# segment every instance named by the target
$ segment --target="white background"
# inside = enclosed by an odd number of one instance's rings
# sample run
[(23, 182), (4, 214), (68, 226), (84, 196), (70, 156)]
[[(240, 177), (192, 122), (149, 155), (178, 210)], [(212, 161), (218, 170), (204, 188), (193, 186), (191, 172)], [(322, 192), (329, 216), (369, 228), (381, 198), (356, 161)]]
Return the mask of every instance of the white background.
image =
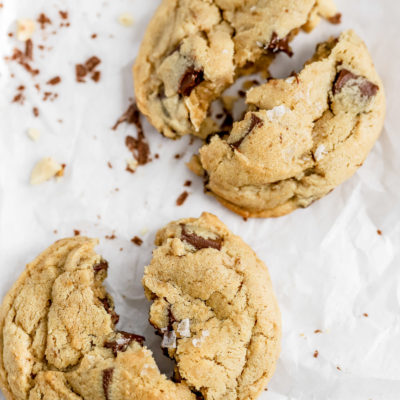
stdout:
[[(354, 177), (325, 198), (310, 207), (279, 219), (244, 221), (219, 205), (214, 199), (203, 194), (202, 182), (184, 166), (200, 143), (189, 145), (188, 137), (175, 142), (163, 138), (146, 123), (145, 130), (153, 154), (160, 153), (160, 158), (130, 174), (124, 170), (130, 155), (124, 144), (126, 134), (136, 135), (133, 125), (123, 125), (115, 132), (109, 129), (128, 106), (128, 98), (133, 95), (131, 68), (146, 26), (159, 2), (132, 0), (92, 1), (0, 0), (5, 5), (0, 11), (0, 296), (3, 297), (26, 264), (56, 239), (72, 235), (75, 228), (85, 235), (101, 238), (98, 250), (111, 262), (108, 285), (116, 300), (118, 312), (122, 315), (120, 327), (146, 336), (148, 345), (159, 355), (159, 341), (147, 321), (148, 302), (144, 299), (141, 283), (143, 268), (150, 260), (155, 232), (170, 220), (198, 215), (204, 210), (215, 213), (236, 233), (241, 235), (268, 265), (281, 308), (283, 320), (282, 354), (268, 391), (261, 396), (262, 400), (307, 399), (395, 400), (400, 398), (400, 136), (400, 74), (399, 69), (400, 3), (395, 0), (337, 0), (339, 10), (344, 14), (342, 26), (332, 26), (324, 22), (310, 35), (300, 34), (293, 45), (296, 56), (290, 60), (281, 54), (272, 69), (275, 76), (284, 76), (300, 66), (313, 52), (316, 43), (349, 27), (353, 28), (368, 44), (387, 91), (388, 111), (384, 132), (364, 165)], [(33, 42), (47, 46), (45, 52), (35, 48), (34, 63), (41, 71), (34, 81), (18, 64), (3, 61), (15, 46), (24, 47), (6, 34), (15, 31), (15, 19), (26, 17), (35, 19), (44, 10), (54, 24), (34, 34)], [(48, 155), (67, 165), (64, 178), (35, 187), (29, 185), (30, 172), (37, 160)], [(99, 83), (77, 84), (73, 67), (93, 55), (100, 57), (102, 78)], [(33, 86), (37, 82), (45, 89), (45, 82), (58, 74), (63, 83), (49, 89), (60, 94), (55, 102), (44, 102)], [(187, 178), (193, 181), (189, 197), (182, 207), (176, 207), (175, 202)], [(26, 85), (26, 100), (23, 106), (11, 102), (20, 84)], [(135, 24), (128, 28), (118, 24), (118, 16), (125, 11), (134, 15)], [(60, 28), (58, 10), (69, 11), (70, 28)], [(37, 128), (43, 134), (36, 144), (26, 134), (28, 128)], [(145, 241), (140, 249), (129, 241), (136, 234)], [(40, 109), (40, 118), (33, 118), (32, 106)], [(106, 240), (115, 231), (116, 240)], [(176, 153), (183, 155), (179, 161), (173, 157)], [(114, 169), (107, 168), (107, 160), (112, 163)], [(319, 353), (318, 358), (312, 357), (316, 349)], [(97, 32), (97, 39), (89, 38)]]

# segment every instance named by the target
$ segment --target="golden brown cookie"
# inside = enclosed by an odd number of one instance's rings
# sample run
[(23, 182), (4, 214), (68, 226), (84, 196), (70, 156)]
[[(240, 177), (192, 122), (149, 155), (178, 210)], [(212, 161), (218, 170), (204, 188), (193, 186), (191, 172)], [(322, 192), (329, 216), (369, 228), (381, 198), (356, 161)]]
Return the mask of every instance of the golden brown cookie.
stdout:
[(134, 68), (134, 78), (137, 103), (142, 113), (146, 115), (154, 126), (167, 137), (176, 138), (190, 133), (204, 138), (209, 134), (218, 130), (218, 126), (207, 114), (212, 102), (241, 75), (251, 72), (267, 70), (276, 53), (282, 51), (291, 54), (289, 43), (301, 28), (311, 30), (318, 22), (321, 16), (330, 19), (335, 23), (336, 9), (332, 0), (271, 0), (267, 1), (255, 0), (163, 0), (150, 23), (145, 34)]
[(385, 113), (385, 98), (383, 84), (376, 71), (366, 46), (353, 31), (346, 31), (338, 38), (332, 39), (319, 45), (313, 58), (308, 61), (300, 73), (285, 79), (270, 79), (264, 84), (250, 89), (247, 94), (248, 111), (243, 120), (235, 123), (230, 133), (224, 136), (215, 135), (201, 148), (199, 157), (195, 157), (189, 165), (194, 172), (205, 175), (205, 188), (224, 205), (244, 217), (277, 217), (291, 212), (300, 207), (305, 207), (324, 196), (353, 175), (363, 163), (382, 130)]

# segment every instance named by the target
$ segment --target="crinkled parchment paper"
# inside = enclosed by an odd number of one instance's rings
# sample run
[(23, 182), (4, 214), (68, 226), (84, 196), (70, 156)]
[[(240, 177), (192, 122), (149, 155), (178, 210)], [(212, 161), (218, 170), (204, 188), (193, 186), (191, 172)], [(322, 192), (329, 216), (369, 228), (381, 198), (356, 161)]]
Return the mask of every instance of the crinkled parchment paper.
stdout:
[[(395, 0), (336, 0), (344, 16), (342, 25), (334, 26), (323, 23), (310, 35), (300, 34), (293, 44), (296, 55), (292, 60), (281, 54), (272, 69), (275, 76), (284, 76), (300, 66), (313, 52), (316, 43), (351, 26), (366, 41), (386, 86), (388, 111), (384, 132), (364, 165), (352, 179), (309, 208), (275, 220), (244, 220), (220, 206), (214, 199), (203, 194), (202, 183), (184, 166), (200, 143), (189, 144), (189, 137), (175, 142), (163, 138), (145, 122), (144, 127), (153, 156), (158, 153), (160, 157), (131, 174), (125, 170), (130, 154), (124, 143), (126, 135), (136, 135), (134, 125), (122, 124), (116, 132), (109, 129), (128, 106), (132, 91), (131, 68), (146, 26), (159, 1), (119, 0), (52, 0), (0, 0), (0, 118), (0, 297), (4, 295), (29, 261), (56, 239), (73, 235), (74, 230), (101, 240), (98, 250), (111, 262), (108, 285), (116, 300), (122, 328), (145, 335), (163, 370), (171, 368), (158, 350), (160, 341), (147, 322), (148, 305), (140, 283), (144, 266), (150, 261), (155, 232), (170, 220), (198, 215), (204, 210), (215, 213), (236, 233), (240, 234), (269, 266), (283, 316), (283, 337), (281, 358), (268, 390), (260, 398), (264, 400), (305, 399), (396, 400), (400, 398), (400, 77), (399, 69), (400, 3)], [(34, 66), (41, 71), (34, 79), (17, 63), (3, 60), (17, 47), (23, 49), (23, 44), (7, 34), (16, 31), (16, 19), (35, 18), (44, 11), (53, 23), (34, 32)], [(34, 187), (29, 184), (30, 173), (37, 160), (49, 156), (66, 165), (65, 176)], [(74, 66), (94, 55), (100, 58), (101, 81), (96, 83), (89, 78), (86, 83), (76, 83)], [(134, 16), (134, 25), (125, 28), (117, 18), (126, 11)], [(25, 104), (11, 103), (20, 85), (24, 86)], [(42, 132), (36, 143), (26, 135), (30, 127)], [(68, 11), (70, 27), (61, 26), (60, 10)], [(186, 189), (191, 194), (180, 208), (175, 200)], [(59, 94), (55, 100), (42, 101), (45, 91)], [(45, 82), (56, 76), (61, 76), (61, 83), (52, 87)], [(144, 242), (140, 248), (130, 241), (137, 234)], [(182, 186), (188, 178), (194, 182), (190, 188)], [(39, 117), (33, 116), (32, 107), (38, 107)], [(104, 238), (115, 234), (114, 240)]]

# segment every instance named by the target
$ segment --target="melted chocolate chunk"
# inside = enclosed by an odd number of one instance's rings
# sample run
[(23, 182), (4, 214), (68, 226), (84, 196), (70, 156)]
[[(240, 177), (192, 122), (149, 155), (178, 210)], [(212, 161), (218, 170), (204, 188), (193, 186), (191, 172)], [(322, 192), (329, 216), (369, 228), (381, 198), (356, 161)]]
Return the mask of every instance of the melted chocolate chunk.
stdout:
[(231, 146), (237, 150), (243, 141), (251, 132), (255, 127), (260, 127), (264, 124), (263, 123), (262, 119), (261, 119), (254, 114), (252, 114), (251, 117), (250, 124), (246, 132), (240, 139), (233, 143), (231, 143)]
[(217, 239), (205, 238), (199, 236), (193, 232), (191, 233), (186, 230), (186, 226), (182, 224), (181, 226), (182, 230), (181, 235), (181, 240), (182, 240), (188, 243), (194, 247), (198, 250), (206, 248), (213, 248), (219, 250), (221, 249), (222, 241), (222, 239), (218, 237)]
[(113, 375), (114, 371), (114, 368), (110, 368), (103, 370), (102, 378), (103, 384), (103, 388), (105, 399), (106, 400), (110, 400), (109, 393), (109, 387), (112, 380)]
[(342, 69), (336, 76), (333, 86), (333, 94), (335, 95), (339, 93), (350, 81), (354, 81), (358, 80), (360, 81), (354, 82), (354, 85), (357, 85), (362, 95), (366, 97), (372, 97), (376, 95), (379, 89), (379, 87), (365, 78), (361, 76), (354, 74), (350, 71), (346, 69)]
[(273, 53), (284, 52), (290, 57), (294, 56), (293, 55), (293, 52), (289, 44), (289, 35), (283, 38), (279, 39), (279, 38), (276, 32), (275, 31), (272, 35), (271, 40), (268, 46), (265, 48)]
[(184, 74), (181, 78), (179, 86), (178, 94), (180, 94), (186, 97), (190, 96), (191, 93), (193, 89), (201, 83), (204, 79), (204, 74), (202, 70), (197, 70), (192, 66), (187, 69)]
[(102, 302), (102, 303), (107, 313), (110, 314), (113, 324), (115, 325), (117, 324), (119, 320), (119, 316), (115, 311), (113, 307), (111, 306), (110, 301), (107, 297), (99, 300)]
[(104, 260), (101, 261), (95, 265), (94, 266), (93, 268), (95, 272), (99, 272), (99, 271), (103, 270), (107, 271), (108, 269), (108, 262)]
[(117, 333), (122, 336), (121, 337), (113, 341), (107, 341), (104, 343), (104, 347), (111, 349), (115, 357), (117, 357), (118, 352), (125, 352), (131, 342), (135, 341), (137, 342), (142, 346), (145, 340), (146, 339), (142, 336), (122, 331), (118, 331)]

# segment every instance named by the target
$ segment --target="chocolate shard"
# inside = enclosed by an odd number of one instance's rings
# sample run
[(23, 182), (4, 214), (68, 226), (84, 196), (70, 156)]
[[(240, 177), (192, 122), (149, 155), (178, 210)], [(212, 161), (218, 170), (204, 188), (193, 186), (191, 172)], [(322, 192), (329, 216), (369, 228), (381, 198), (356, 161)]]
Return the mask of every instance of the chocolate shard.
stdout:
[(92, 56), (85, 62), (85, 66), (87, 70), (87, 71), (92, 72), (101, 62), (101, 60), (96, 56)]
[(104, 347), (111, 349), (115, 357), (117, 357), (118, 352), (125, 352), (131, 342), (135, 341), (137, 342), (142, 346), (145, 340), (145, 337), (131, 333), (130, 333), (123, 331), (117, 331), (117, 333), (121, 336), (117, 339), (112, 341), (107, 341), (104, 343)]
[(114, 368), (110, 368), (103, 370), (102, 377), (103, 388), (105, 399), (106, 400), (110, 400), (109, 393), (109, 387), (112, 381), (114, 370)]
[(100, 299), (107, 313), (111, 316), (111, 320), (115, 326), (117, 324), (119, 320), (119, 316), (115, 311), (113, 307), (111, 306), (109, 298), (105, 297), (107, 298)]
[(340, 93), (344, 86), (346, 86), (351, 81), (355, 81), (351, 85), (356, 85), (359, 89), (362, 95), (369, 98), (375, 96), (379, 90), (379, 86), (371, 82), (365, 78), (361, 76), (357, 75), (346, 69), (341, 69), (338, 73), (335, 78), (332, 91), (334, 95)]
[(103, 270), (107, 271), (108, 269), (108, 262), (104, 260), (101, 260), (100, 262), (93, 266), (93, 270), (96, 272)]
[(221, 249), (222, 242), (222, 238), (219, 237), (215, 239), (208, 238), (204, 238), (198, 235), (193, 232), (191, 233), (187, 230), (185, 225), (181, 224), (182, 231), (181, 234), (181, 239), (194, 247), (198, 250), (206, 248), (213, 248), (219, 250)]
[(283, 52), (286, 53), (289, 57), (293, 57), (293, 52), (289, 44), (289, 34), (285, 37), (280, 39), (277, 34), (275, 31), (272, 35), (270, 43), (265, 48), (273, 53)]
[(246, 132), (240, 139), (235, 142), (230, 144), (233, 148), (238, 149), (241, 144), (246, 137), (250, 134), (255, 127), (261, 127), (263, 124), (263, 120), (254, 114), (252, 114), (249, 126)]
[(204, 74), (202, 70), (195, 69), (194, 66), (188, 67), (184, 74), (181, 78), (179, 85), (178, 94), (180, 94), (186, 97), (190, 96), (191, 93), (193, 89), (201, 83), (204, 79)]

